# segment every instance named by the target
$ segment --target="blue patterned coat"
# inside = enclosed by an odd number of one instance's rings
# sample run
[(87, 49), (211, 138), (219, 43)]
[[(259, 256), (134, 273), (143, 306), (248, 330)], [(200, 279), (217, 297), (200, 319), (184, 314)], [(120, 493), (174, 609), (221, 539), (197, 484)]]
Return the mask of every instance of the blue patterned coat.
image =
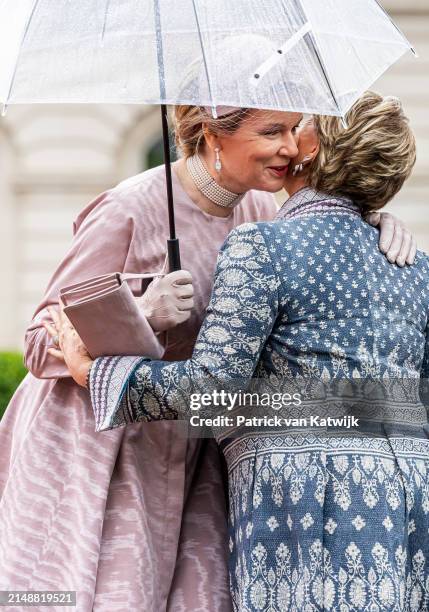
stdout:
[[(127, 357), (97, 359), (90, 373), (90, 387), (98, 431), (136, 421), (183, 417), (190, 411), (183, 395), (197, 389), (199, 380), (228, 381), (275, 375), (292, 380), (314, 378), (326, 380), (353, 379), (428, 378), (429, 368), (428, 316), (429, 312), (429, 259), (419, 252), (415, 266), (402, 268), (389, 264), (378, 248), (378, 232), (363, 221), (356, 206), (347, 199), (331, 198), (304, 188), (290, 200), (275, 222), (244, 225), (232, 231), (220, 252), (211, 302), (191, 360), (175, 363), (151, 361)], [(272, 432), (258, 429), (221, 441), (229, 473), (231, 584), (235, 610), (268, 612), (334, 610), (342, 612), (377, 611), (399, 612), (429, 609), (429, 428), (423, 423), (410, 436), (385, 427), (368, 436), (355, 432), (330, 436), (326, 431)]]

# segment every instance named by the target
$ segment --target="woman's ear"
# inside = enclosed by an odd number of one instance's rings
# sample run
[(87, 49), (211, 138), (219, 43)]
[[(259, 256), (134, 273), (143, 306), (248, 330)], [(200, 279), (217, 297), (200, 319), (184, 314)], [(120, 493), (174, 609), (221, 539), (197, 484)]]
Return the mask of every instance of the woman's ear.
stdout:
[(306, 154), (302, 161), (303, 164), (311, 164), (316, 158), (320, 150), (320, 144), (316, 143)]
[(320, 141), (317, 134), (314, 128), (308, 133), (308, 140), (307, 155), (312, 162), (317, 156), (320, 150)]
[(202, 127), (203, 129), (204, 139), (207, 146), (211, 151), (215, 151), (216, 148), (220, 149), (221, 148), (219, 144), (217, 136), (208, 130), (206, 124), (203, 124)]
[(320, 142), (318, 139), (313, 149), (312, 156), (312, 160), (314, 160), (316, 158), (320, 151)]
[(301, 161), (305, 164), (308, 163), (312, 163), (316, 158), (320, 150), (320, 145), (321, 144), (317, 143), (313, 146), (310, 147), (312, 148), (307, 148), (305, 155)]

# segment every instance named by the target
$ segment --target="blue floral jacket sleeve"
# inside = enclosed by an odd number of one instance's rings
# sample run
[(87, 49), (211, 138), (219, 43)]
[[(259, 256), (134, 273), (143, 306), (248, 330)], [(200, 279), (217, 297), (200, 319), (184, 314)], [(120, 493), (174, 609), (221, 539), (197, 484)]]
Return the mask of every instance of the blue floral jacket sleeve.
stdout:
[(191, 359), (180, 362), (149, 361), (144, 358), (128, 357), (103, 357), (96, 360), (91, 370), (89, 384), (97, 431), (112, 429), (132, 422), (182, 418), (188, 414), (190, 393), (204, 392), (209, 382), (213, 387), (235, 380), (245, 383), (250, 380), (257, 364), (264, 345), (271, 332), (279, 312), (279, 282), (264, 238), (263, 227), (269, 224), (245, 224), (232, 231), (221, 249), (218, 260), (211, 301)]

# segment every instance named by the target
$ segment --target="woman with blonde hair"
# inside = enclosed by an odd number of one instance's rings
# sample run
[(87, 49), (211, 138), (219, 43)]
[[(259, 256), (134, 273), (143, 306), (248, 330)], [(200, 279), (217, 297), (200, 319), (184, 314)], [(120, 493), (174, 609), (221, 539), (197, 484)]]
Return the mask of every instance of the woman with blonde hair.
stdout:
[[(305, 407), (323, 409), (325, 416), (344, 414), (356, 404), (356, 417), (362, 417), (360, 426), (291, 427), (272, 431), (255, 426), (218, 436), (229, 470), (231, 582), (234, 609), (277, 612), (289, 610), (385, 610), (400, 612), (426, 609), (429, 596), (429, 500), (426, 476), (429, 466), (428, 416), (415, 396), (419, 380), (429, 376), (429, 257), (419, 252), (414, 266), (403, 268), (388, 263), (378, 250), (376, 231), (363, 221), (362, 214), (383, 207), (401, 188), (415, 162), (415, 139), (398, 100), (367, 92), (347, 114), (347, 127), (333, 117), (313, 117), (299, 130), (299, 152), (284, 183), (292, 195), (274, 222), (248, 223), (232, 231), (220, 251), (211, 301), (191, 359), (168, 364), (143, 358), (88, 358), (75, 332), (62, 326), (61, 347), (74, 379), (85, 387), (87, 376), (98, 432), (134, 422), (189, 416), (189, 395), (234, 384), (242, 389), (261, 378), (270, 388), (299, 391), (296, 412), (290, 402), (286, 414), (299, 415)], [(307, 402), (306, 394), (312, 383), (325, 383), (322, 405)], [(384, 395), (364, 396), (381, 381)], [(349, 395), (344, 381), (353, 382), (357, 395)], [(396, 382), (400, 385), (400, 395), (388, 392)], [(116, 376), (116, 387), (108, 383), (113, 372)]]

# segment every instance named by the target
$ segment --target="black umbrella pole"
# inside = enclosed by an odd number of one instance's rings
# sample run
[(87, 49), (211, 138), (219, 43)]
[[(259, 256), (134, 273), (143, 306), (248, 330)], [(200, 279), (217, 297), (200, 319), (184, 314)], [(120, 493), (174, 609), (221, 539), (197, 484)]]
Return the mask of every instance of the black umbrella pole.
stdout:
[(171, 167), (170, 147), (168, 123), (167, 106), (165, 105), (161, 105), (161, 113), (163, 133), (163, 138), (164, 156), (166, 179), (167, 195), (168, 208), (169, 226), (170, 237), (167, 242), (168, 249), (169, 271), (172, 272), (181, 269), (180, 253), (179, 246), (179, 241), (176, 236), (173, 193)]

